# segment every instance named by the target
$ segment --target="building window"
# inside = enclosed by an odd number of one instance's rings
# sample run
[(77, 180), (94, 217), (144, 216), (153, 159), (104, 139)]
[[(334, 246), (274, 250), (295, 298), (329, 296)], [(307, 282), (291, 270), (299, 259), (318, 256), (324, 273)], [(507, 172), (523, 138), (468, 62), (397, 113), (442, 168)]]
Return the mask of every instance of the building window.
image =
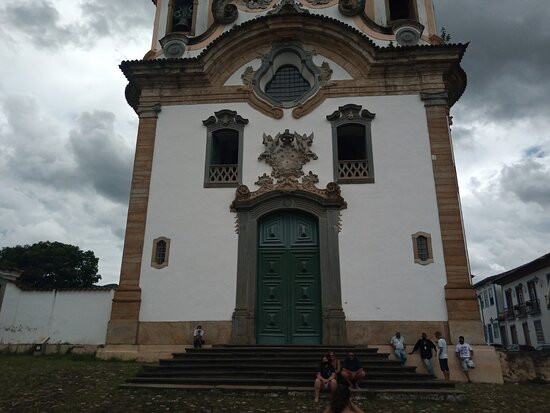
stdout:
[(426, 265), (434, 262), (433, 260), (433, 256), (431, 239), (431, 235), (427, 233), (423, 232), (418, 232), (412, 235), (414, 262), (419, 264)]
[(497, 339), (501, 338), (500, 337), (499, 330), (499, 326), (497, 322), (494, 322), (493, 325), (494, 338)]
[(238, 186), (241, 181), (242, 168), (243, 135), (244, 127), (249, 121), (239, 116), (236, 112), (228, 110), (223, 110), (218, 112), (203, 122), (207, 129), (207, 139), (204, 187)]
[(545, 342), (545, 340), (543, 328), (541, 320), (535, 320), (534, 323), (535, 332), (536, 332), (537, 343), (541, 343), (544, 344)]
[(488, 291), (486, 290), (485, 289), (483, 293), (483, 297), (484, 303), (486, 308), (489, 307)]
[(276, 101), (280, 101), (284, 102), (297, 100), (307, 93), (311, 88), (310, 84), (304, 78), (296, 67), (292, 65), (282, 65), (276, 72), (272, 79), (267, 83), (265, 92), (267, 96)]
[(152, 253), (151, 266), (155, 268), (160, 269), (168, 266), (169, 253), (170, 245), (170, 239), (164, 237), (160, 237), (153, 240), (153, 249)]
[(371, 121), (374, 119), (375, 115), (358, 105), (349, 104), (341, 107), (326, 118), (332, 123), (333, 145), (334, 180), (339, 183), (374, 183), (374, 174), (371, 133)]
[(515, 325), (511, 325), (510, 328), (511, 338), (512, 344), (518, 344), (518, 341), (517, 330)]
[(196, 22), (196, 17), (198, 6), (198, 0), (171, 0), (169, 7), (168, 28), (167, 33), (174, 33), (172, 32), (184, 33), (188, 35), (194, 35)]
[[(252, 85), (257, 96), (277, 107), (290, 108), (300, 105), (314, 95), (321, 88), (321, 70), (329, 72), (323, 74), (323, 82), (330, 78), (331, 71), (326, 63), (319, 67), (315, 65), (312, 59), (312, 53), (304, 51), (300, 44), (291, 42), (286, 44), (277, 45), (267, 54), (262, 57), (262, 65), (253, 75)], [(327, 66), (323, 70), (323, 65)]]
[(406, 19), (407, 20), (417, 20), (416, 7), (415, 0), (387, 0), (387, 4), (388, 22), (392, 22), (398, 20)]
[(488, 290), (489, 294), (489, 303), (491, 306), (495, 304), (493, 289), (492, 288), (494, 287), (492, 287)]

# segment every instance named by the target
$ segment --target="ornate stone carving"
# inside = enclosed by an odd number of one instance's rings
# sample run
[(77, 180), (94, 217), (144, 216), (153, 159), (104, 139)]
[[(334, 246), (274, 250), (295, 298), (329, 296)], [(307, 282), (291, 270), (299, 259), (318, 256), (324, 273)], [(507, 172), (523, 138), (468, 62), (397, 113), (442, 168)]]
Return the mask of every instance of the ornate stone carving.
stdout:
[(281, 2), (277, 4), (274, 8), (267, 13), (267, 15), (280, 14), (309, 14), (309, 11), (303, 8), (301, 4), (297, 3), (293, 0), (281, 0)]
[(236, 5), (230, 3), (231, 0), (214, 0), (212, 4), (212, 12), (215, 22), (219, 24), (228, 24), (232, 23), (237, 20), (238, 14), (238, 9)]
[(321, 88), (322, 87), (324, 87), (330, 84), (330, 80), (332, 76), (333, 71), (330, 67), (328, 63), (326, 61), (321, 64), (320, 71), (319, 80)]
[(266, 149), (259, 157), (258, 160), (265, 160), (272, 168), (272, 176), (280, 180), (286, 178), (291, 178), (296, 179), (304, 174), (302, 167), (312, 159), (317, 159), (317, 155), (311, 151), (310, 147), (313, 141), (313, 134), (309, 135), (301, 135), (295, 132), (291, 134), (287, 128), (284, 133), (280, 133), (273, 137), (264, 134), (263, 139), (263, 143)]
[(338, 4), (338, 8), (341, 14), (350, 17), (357, 15), (363, 12), (365, 7), (365, 0), (339, 0)]
[(332, 0), (307, 0), (310, 4), (317, 5), (322, 5), (327, 4)]
[(359, 119), (364, 120), (371, 120), (375, 118), (375, 114), (372, 113), (365, 109), (362, 109), (362, 106), (353, 104), (346, 104), (348, 105), (341, 106), (338, 110), (327, 116), (327, 120), (332, 121), (339, 120), (337, 119), (355, 120)]
[(252, 9), (266, 9), (271, 2), (271, 0), (255, 0), (257, 1), (251, 0), (238, 0), (238, 3), (246, 6), (247, 8)]
[(203, 125), (207, 126), (216, 125), (227, 127), (239, 125), (244, 125), (248, 124), (249, 120), (243, 118), (234, 111), (225, 109), (214, 113), (216, 116), (211, 116), (207, 119), (203, 121)]
[(401, 46), (413, 46), (418, 44), (421, 38), (422, 33), (424, 29), (423, 25), (413, 20), (400, 20), (392, 25), (392, 32), (395, 34), (397, 43)]
[(186, 50), (186, 38), (178, 34), (170, 34), (161, 39), (160, 41), (165, 57), (170, 58), (179, 58), (183, 56)]
[(253, 82), (253, 79), (255, 72), (251, 66), (248, 66), (245, 70), (241, 76), (242, 81), (244, 85), (248, 86), (252, 86)]

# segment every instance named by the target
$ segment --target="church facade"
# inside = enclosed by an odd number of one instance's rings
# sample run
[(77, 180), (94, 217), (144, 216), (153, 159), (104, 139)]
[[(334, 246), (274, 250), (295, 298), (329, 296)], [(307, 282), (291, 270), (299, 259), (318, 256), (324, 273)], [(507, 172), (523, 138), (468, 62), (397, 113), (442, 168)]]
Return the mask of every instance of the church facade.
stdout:
[(120, 66), (129, 82), (125, 97), (140, 117), (119, 289), (115, 292), (106, 346), (173, 345), (190, 344), (192, 327), (202, 323), (209, 344), (329, 345), (334, 344), (385, 344), (397, 329), (412, 338), (439, 330), (454, 343), (461, 334), (472, 344), (483, 342), (476, 296), (471, 286), (450, 131), (450, 109), (466, 88), (466, 76), (459, 64), (467, 46), (445, 43), (437, 34), (432, 0), (317, 0), (231, 1), (155, 0), (156, 14), (152, 48), (141, 61), (124, 61)]

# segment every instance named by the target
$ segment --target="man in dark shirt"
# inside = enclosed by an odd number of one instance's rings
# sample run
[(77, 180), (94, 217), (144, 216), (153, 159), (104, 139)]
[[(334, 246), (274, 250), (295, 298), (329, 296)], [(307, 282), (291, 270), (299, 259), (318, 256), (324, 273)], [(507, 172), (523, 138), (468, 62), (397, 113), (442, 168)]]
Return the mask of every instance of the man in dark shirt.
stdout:
[(417, 341), (411, 353), (409, 354), (413, 354), (416, 350), (420, 350), (420, 354), (423, 361), (429, 374), (433, 375), (434, 374), (432, 362), (432, 350), (436, 351), (436, 355), (437, 353), (436, 348), (434, 344), (431, 340), (427, 339), (426, 333), (422, 333), (422, 338)]
[(359, 381), (364, 378), (366, 373), (362, 367), (360, 361), (353, 352), (348, 352), (346, 358), (342, 361), (341, 375), (351, 388), (358, 388)]

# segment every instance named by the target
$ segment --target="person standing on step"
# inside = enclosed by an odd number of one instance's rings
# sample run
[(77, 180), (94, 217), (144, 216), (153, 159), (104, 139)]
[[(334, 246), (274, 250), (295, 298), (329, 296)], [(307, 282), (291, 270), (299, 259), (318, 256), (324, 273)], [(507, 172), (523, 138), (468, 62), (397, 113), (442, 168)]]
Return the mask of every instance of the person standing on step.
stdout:
[(417, 341), (411, 353), (410, 352), (411, 356), (415, 351), (420, 350), (420, 354), (429, 375), (434, 375), (432, 360), (432, 350), (437, 352), (436, 348), (434, 344), (431, 340), (427, 339), (427, 335), (423, 332), (421, 335), (421, 339)]
[(473, 357), (473, 349), (469, 344), (464, 341), (464, 337), (460, 335), (459, 340), (459, 344), (456, 345), (455, 349), (455, 353), (458, 359), (460, 360), (462, 369), (466, 376), (469, 384), (471, 382), (469, 374), (469, 369), (475, 368), (475, 365), (472, 359)]
[(204, 338), (204, 330), (203, 330), (201, 325), (197, 325), (197, 326), (193, 333), (193, 340), (194, 348), (202, 348), (202, 345), (205, 343)]
[(356, 357), (354, 353), (350, 351), (345, 358), (342, 363), (341, 374), (342, 378), (346, 381), (349, 386), (353, 388), (358, 388), (360, 381), (364, 378), (366, 374), (363, 368), (362, 368), (360, 360)]
[(325, 409), (323, 413), (366, 413), (351, 401), (351, 393), (349, 387), (343, 385), (339, 385), (333, 394), (331, 400), (330, 405)]
[(314, 385), (315, 402), (319, 402), (319, 397), (321, 390), (326, 391), (334, 392), (337, 386), (336, 374), (334, 369), (327, 356), (323, 356), (320, 363), (319, 370), (318, 370)]
[(438, 330), (434, 333), (437, 340), (438, 357), (440, 368), (444, 376), (445, 380), (450, 380), (450, 374), (448, 364), (448, 358), (447, 345), (446, 341), (442, 336), (442, 335)]
[(407, 359), (406, 346), (405, 339), (401, 335), (400, 331), (396, 331), (395, 335), (390, 339), (390, 343), (394, 350), (395, 355), (402, 365), (404, 365)]

